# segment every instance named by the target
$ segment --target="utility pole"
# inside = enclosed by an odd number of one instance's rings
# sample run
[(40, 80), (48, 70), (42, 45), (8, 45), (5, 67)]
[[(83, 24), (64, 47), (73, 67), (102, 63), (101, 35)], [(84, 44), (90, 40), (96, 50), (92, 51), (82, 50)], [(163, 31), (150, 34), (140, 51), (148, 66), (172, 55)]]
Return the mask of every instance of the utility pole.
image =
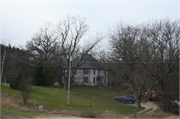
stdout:
[(3, 58), (2, 66), (0, 79), (2, 80), (2, 76), (4, 63), (6, 52), (6, 50), (5, 50)]
[(71, 70), (70, 72), (71, 66), (71, 59), (72, 61), (71, 56), (71, 49), (69, 52), (69, 65), (68, 69), (69, 67), (68, 78), (68, 98), (67, 105), (70, 106), (69, 102), (70, 96), (70, 74)]
[[(180, 84), (180, 46), (179, 48), (179, 86)], [(179, 93), (180, 91), (180, 86), (179, 88)], [(180, 96), (179, 94), (179, 98), (180, 100)], [(179, 105), (179, 109), (180, 111), (180, 107)], [(179, 116), (180, 118), (180, 115)]]
[(0, 84), (1, 82), (1, 43), (0, 45)]

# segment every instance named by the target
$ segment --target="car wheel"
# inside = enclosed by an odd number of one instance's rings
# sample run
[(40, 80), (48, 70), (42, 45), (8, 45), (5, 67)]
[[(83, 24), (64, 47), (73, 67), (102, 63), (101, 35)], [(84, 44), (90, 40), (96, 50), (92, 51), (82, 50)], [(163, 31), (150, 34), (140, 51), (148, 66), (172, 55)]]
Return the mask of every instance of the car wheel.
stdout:
[(130, 101), (128, 102), (131, 104), (134, 102)]
[(121, 102), (121, 99), (118, 98), (118, 102)]

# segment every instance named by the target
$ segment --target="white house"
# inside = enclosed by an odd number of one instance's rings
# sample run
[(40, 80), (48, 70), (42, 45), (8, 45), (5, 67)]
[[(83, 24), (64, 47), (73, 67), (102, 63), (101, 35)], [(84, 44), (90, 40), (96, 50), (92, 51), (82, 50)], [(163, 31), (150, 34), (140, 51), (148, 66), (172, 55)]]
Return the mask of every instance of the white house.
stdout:
[[(108, 78), (108, 72), (105, 66), (97, 60), (92, 56), (88, 54), (87, 54), (83, 56), (82, 59), (81, 58), (81, 55), (73, 60), (71, 63), (71, 74), (74, 73), (74, 75), (75, 76), (71, 77), (71, 84), (78, 85), (87, 85), (91, 86), (102, 85), (107, 86)], [(67, 64), (63, 67), (64, 69), (64, 73), (67, 73)], [(76, 67), (78, 68), (77, 69), (76, 72), (74, 72)], [(80, 62), (79, 65), (78, 67), (77, 66), (78, 62)], [(81, 62), (80, 60), (81, 59)], [(66, 75), (67, 77), (67, 74)]]

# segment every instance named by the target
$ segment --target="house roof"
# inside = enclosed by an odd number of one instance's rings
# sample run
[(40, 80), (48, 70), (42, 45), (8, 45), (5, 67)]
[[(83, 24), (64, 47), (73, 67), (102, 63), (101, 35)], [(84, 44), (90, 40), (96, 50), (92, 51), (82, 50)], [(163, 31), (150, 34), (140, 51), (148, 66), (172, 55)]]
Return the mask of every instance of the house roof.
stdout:
[[(101, 69), (106, 69), (106, 67), (100, 62), (92, 56), (88, 54), (87, 54), (83, 56), (82, 59), (79, 64), (80, 66), (77, 67), (79, 68), (86, 68)], [(77, 65), (79, 61), (79, 55), (78, 57), (74, 59), (71, 63), (71, 68), (75, 68)], [(67, 68), (67, 64), (65, 65), (64, 66), (63, 68)]]

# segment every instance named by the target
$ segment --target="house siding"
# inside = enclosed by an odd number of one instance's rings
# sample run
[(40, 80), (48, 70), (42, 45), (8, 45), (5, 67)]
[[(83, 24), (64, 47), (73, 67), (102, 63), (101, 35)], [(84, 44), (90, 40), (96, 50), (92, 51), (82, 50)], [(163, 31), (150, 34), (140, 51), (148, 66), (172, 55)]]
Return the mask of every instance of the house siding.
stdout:
[[(84, 69), (78, 69), (77, 68), (76, 73), (74, 76), (74, 83), (72, 84), (77, 85), (83, 85), (96, 86), (97, 84), (97, 76), (99, 76), (98, 73), (98, 69), (95, 69), (95, 75), (94, 73), (94, 69), (88, 69), (88, 74), (84, 74)], [(105, 87), (106, 86), (107, 86), (108, 75), (108, 71), (102, 70), (100, 70), (100, 76), (103, 76), (105, 79), (103, 81)], [(84, 77), (88, 77), (88, 81), (87, 83), (83, 82)], [(93, 83), (93, 80), (95, 76), (95, 83)], [(106, 76), (105, 74), (106, 71)], [(67, 74), (66, 75), (67, 77)], [(64, 83), (64, 80), (63, 81)], [(105, 83), (104, 81), (105, 80)]]

